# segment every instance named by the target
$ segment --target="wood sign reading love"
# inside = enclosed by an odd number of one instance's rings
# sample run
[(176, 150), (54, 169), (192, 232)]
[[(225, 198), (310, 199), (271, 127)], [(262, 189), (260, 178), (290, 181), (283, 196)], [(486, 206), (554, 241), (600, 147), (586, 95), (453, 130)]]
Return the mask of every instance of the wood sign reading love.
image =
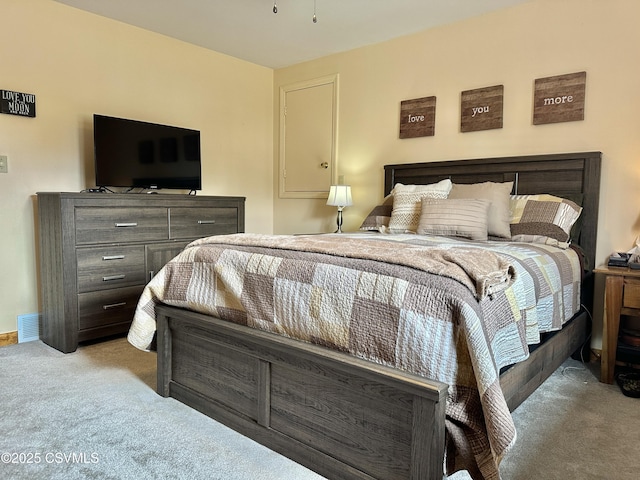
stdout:
[(402, 101), (400, 111), (400, 126), (399, 137), (400, 139), (430, 136), (434, 136), (435, 132), (435, 116), (436, 96), (431, 96), (415, 99)]

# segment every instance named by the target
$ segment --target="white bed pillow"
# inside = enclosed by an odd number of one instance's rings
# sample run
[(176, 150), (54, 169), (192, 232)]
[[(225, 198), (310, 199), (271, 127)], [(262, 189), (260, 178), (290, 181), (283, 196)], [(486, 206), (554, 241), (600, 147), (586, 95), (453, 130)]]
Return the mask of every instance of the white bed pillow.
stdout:
[(417, 233), (423, 235), (429, 234), (434, 235), (457, 236), (483, 241), (488, 239), (488, 216), (491, 203), (489, 200), (477, 199), (436, 199), (426, 198), (422, 200), (421, 211)]
[(452, 183), (450, 179), (444, 179), (436, 183), (424, 185), (419, 185), (415, 184), (405, 185), (401, 183), (396, 183), (390, 194), (390, 195), (394, 195), (397, 193), (408, 193), (421, 192), (433, 194), (435, 195), (444, 194), (444, 197), (438, 196), (436, 198), (447, 198), (452, 188)]
[(490, 201), (488, 217), (488, 234), (492, 236), (507, 238), (511, 238), (510, 219), (510, 196), (514, 182), (506, 182), (502, 183), (492, 182), (483, 182), (472, 184), (453, 184), (452, 188), (449, 194), (448, 198), (452, 199), (465, 198), (485, 199)]

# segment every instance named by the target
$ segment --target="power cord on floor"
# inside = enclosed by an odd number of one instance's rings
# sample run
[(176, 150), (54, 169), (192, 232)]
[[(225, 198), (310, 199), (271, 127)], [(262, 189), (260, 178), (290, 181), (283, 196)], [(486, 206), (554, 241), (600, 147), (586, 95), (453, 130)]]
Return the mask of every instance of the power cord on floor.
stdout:
[[(575, 380), (575, 379), (565, 374), (567, 371), (574, 370), (582, 372), (587, 370), (586, 363), (584, 357), (584, 353), (585, 347), (591, 338), (591, 331), (585, 340), (580, 347), (580, 360), (583, 366), (579, 367), (575, 366), (570, 366), (564, 367), (561, 371), (562, 375), (568, 378)], [(590, 320), (593, 326), (593, 318), (591, 314), (584, 304), (581, 304), (581, 306), (587, 314)], [(586, 379), (581, 382), (585, 385), (589, 383)]]

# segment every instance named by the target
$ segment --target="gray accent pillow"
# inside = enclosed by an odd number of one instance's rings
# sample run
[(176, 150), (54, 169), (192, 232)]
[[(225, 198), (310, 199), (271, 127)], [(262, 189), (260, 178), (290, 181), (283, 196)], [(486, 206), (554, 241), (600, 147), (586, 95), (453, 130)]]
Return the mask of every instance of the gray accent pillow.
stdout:
[(389, 225), (393, 204), (392, 203), (384, 204), (378, 205), (374, 207), (361, 224), (360, 230), (369, 231), (376, 231), (380, 232), (385, 230)]
[(483, 182), (472, 184), (453, 184), (448, 198), (453, 199), (467, 198), (487, 200), (491, 202), (488, 215), (488, 234), (492, 236), (506, 238), (511, 238), (510, 219), (510, 196), (513, 186), (513, 182), (506, 182), (502, 183), (492, 182)]

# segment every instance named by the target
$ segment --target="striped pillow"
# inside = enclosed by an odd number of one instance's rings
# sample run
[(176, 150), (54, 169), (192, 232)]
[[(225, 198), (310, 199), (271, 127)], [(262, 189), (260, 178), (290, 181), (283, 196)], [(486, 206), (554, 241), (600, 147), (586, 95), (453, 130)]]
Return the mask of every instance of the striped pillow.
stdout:
[(582, 208), (572, 201), (547, 194), (539, 194), (537, 195), (511, 195), (510, 200), (510, 220), (512, 236), (512, 240), (517, 241), (540, 243), (555, 245), (566, 249), (570, 241), (571, 228), (580, 216)]
[(466, 237), (475, 240), (488, 240), (488, 212), (491, 204), (490, 200), (472, 199), (434, 199), (424, 198), (422, 202), (422, 206), (417, 233), (424, 234)]

